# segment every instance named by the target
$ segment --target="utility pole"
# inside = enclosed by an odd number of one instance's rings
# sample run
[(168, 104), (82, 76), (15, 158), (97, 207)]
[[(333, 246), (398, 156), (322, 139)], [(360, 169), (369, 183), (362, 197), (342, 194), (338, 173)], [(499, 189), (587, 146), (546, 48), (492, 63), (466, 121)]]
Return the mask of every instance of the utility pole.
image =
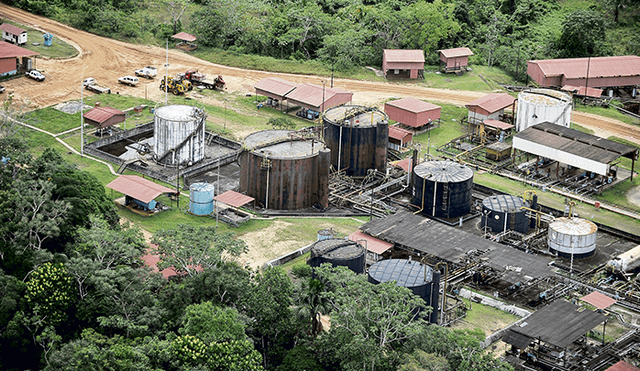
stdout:
[(169, 67), (168, 58), (168, 37), (166, 40), (166, 54), (165, 73), (165, 105), (168, 105), (168, 65)]

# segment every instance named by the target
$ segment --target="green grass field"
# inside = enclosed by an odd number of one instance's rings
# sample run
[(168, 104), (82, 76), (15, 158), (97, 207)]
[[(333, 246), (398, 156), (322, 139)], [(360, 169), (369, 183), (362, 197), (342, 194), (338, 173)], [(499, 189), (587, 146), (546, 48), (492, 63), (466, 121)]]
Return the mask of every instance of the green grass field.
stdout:
[[(44, 46), (44, 40), (43, 36), (45, 33), (30, 27), (11, 21), (5, 20), (4, 22), (12, 24), (27, 31), (27, 43), (20, 47), (23, 47), (29, 50), (39, 53), (40, 57), (57, 58), (70, 58), (75, 56), (79, 53), (73, 46), (59, 39), (54, 36), (51, 46)], [(40, 45), (33, 45), (33, 43), (37, 43)]]

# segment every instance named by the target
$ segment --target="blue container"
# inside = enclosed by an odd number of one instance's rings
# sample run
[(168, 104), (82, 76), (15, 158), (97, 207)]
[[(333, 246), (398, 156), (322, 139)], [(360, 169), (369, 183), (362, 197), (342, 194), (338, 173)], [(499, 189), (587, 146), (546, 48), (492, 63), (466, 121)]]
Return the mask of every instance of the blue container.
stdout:
[(197, 215), (209, 215), (213, 213), (214, 206), (213, 199), (215, 195), (214, 190), (214, 185), (207, 183), (195, 183), (190, 186), (190, 205), (189, 210), (192, 214)]
[(333, 239), (337, 232), (332, 229), (322, 229), (324, 230), (319, 230), (317, 234), (317, 241), (328, 239)]

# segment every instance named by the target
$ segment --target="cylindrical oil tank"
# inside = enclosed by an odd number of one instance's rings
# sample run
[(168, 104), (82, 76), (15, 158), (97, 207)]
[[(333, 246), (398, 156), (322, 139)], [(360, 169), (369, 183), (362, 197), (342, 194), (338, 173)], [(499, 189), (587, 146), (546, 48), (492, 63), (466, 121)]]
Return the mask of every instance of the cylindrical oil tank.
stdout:
[(239, 156), (238, 162), (240, 166), (240, 191), (251, 197), (255, 198), (256, 204), (268, 209), (279, 210), (294, 210), (312, 207), (328, 208), (328, 179), (329, 169), (326, 165), (330, 151), (324, 151), (322, 143), (315, 140), (298, 140), (289, 135), (292, 131), (284, 130), (267, 130), (251, 134), (245, 138), (243, 145), (246, 150)]
[(329, 109), (323, 114), (324, 136), (326, 145), (331, 151), (331, 165), (335, 169), (345, 171), (347, 175), (358, 177), (366, 176), (369, 169), (375, 169), (379, 171), (386, 171), (388, 140), (388, 116), (383, 112), (377, 109), (364, 106), (344, 105)]
[(206, 113), (201, 109), (196, 107), (185, 105), (168, 105), (159, 107), (154, 112), (154, 159), (160, 163), (174, 166), (178, 165), (183, 166), (189, 166), (201, 160), (205, 157), (205, 127)]
[(533, 89), (519, 92), (516, 117), (516, 130), (519, 132), (531, 126), (545, 122), (549, 122), (566, 127), (570, 127), (572, 108), (572, 99), (570, 95), (564, 92), (548, 89)]
[(484, 199), (482, 205), (482, 212), (481, 225), (484, 231), (485, 226), (490, 231), (494, 233), (499, 233), (507, 230), (511, 230), (523, 233), (527, 233), (529, 229), (529, 220), (526, 215), (526, 211), (522, 207), (529, 207), (528, 202), (524, 201), (522, 197), (510, 195), (496, 195)]
[(556, 253), (562, 257), (571, 257), (578, 258), (591, 256), (595, 253), (597, 237), (597, 225), (588, 220), (580, 218), (568, 218), (562, 217), (549, 224), (548, 233), (548, 240), (549, 250)]
[(412, 204), (420, 208), (422, 214), (435, 217), (450, 218), (460, 217), (469, 213), (472, 203), (473, 171), (467, 166), (450, 161), (426, 161), (415, 166), (412, 172)]
[(214, 207), (213, 197), (215, 196), (214, 191), (215, 189), (213, 184), (204, 182), (200, 183), (194, 183), (190, 185), (190, 201), (189, 210), (192, 214), (201, 216), (202, 215), (209, 215), (213, 213)]
[(432, 323), (437, 323), (439, 303), (439, 290), (440, 272), (434, 270), (427, 265), (419, 263), (421, 262), (402, 259), (388, 259), (377, 262), (370, 267), (368, 271), (368, 281), (375, 284), (387, 282), (395, 281), (397, 286), (406, 287), (425, 301), (427, 305), (433, 308), (428, 321)]
[(313, 267), (317, 267), (324, 263), (330, 263), (333, 267), (340, 266), (344, 266), (359, 274), (364, 273), (365, 267), (366, 250), (361, 244), (355, 241), (335, 238), (330, 238), (316, 241), (311, 248), (308, 264)]

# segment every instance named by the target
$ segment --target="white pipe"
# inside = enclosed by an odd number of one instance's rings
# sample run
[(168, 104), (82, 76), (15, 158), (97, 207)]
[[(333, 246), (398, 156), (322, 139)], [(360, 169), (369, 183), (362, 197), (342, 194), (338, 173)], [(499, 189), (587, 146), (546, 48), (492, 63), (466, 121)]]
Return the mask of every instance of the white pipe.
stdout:
[(506, 232), (507, 230), (507, 225), (508, 213), (509, 212), (505, 211), (505, 216), (504, 227), (503, 231)]
[(437, 190), (437, 186), (438, 182), (436, 180), (434, 183), (434, 188), (433, 203), (432, 212), (432, 216), (435, 217), (436, 207), (436, 202)]

